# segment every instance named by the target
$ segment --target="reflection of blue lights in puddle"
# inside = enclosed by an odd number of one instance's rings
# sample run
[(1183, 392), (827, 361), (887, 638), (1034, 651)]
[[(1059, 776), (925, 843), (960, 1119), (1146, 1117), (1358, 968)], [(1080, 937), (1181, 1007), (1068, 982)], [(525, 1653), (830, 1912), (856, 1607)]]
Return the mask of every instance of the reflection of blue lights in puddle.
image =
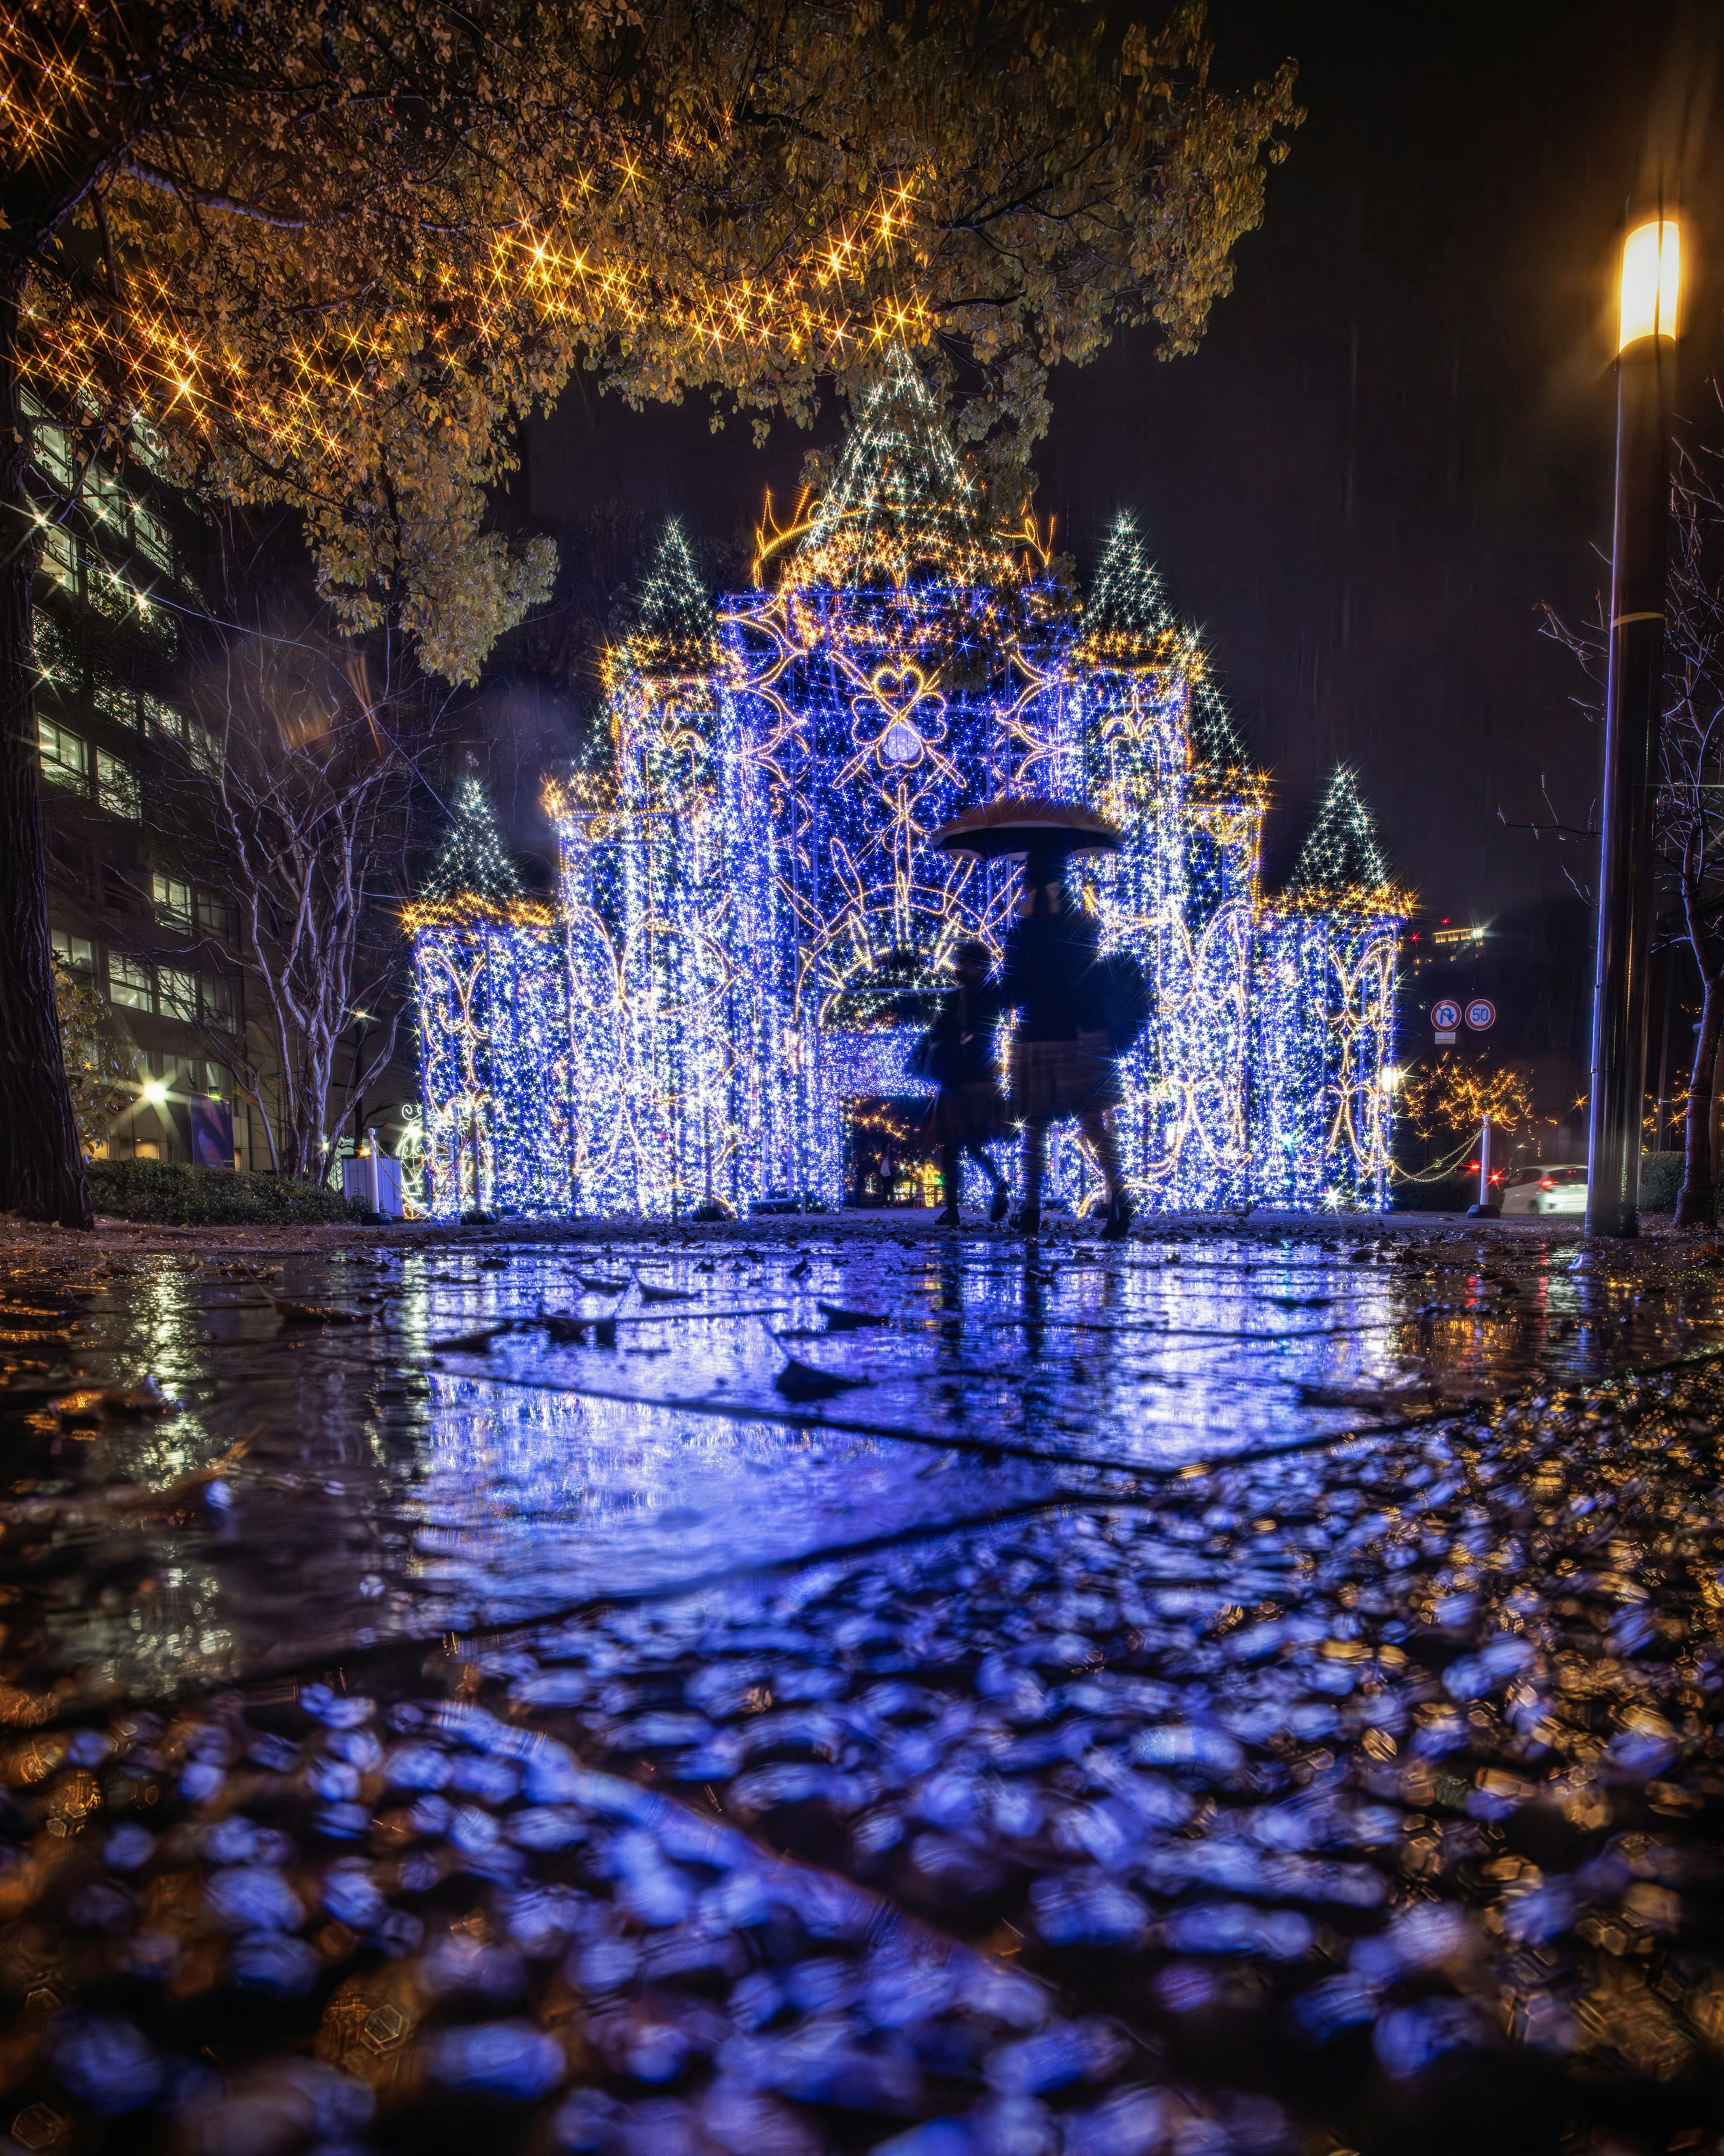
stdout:
[[(1194, 1280), (1172, 1269), (1067, 1267), (1046, 1281), (993, 1260), (972, 1266), (951, 1259), (911, 1267), (826, 1260), (803, 1281), (774, 1284), (781, 1315), (767, 1319), (698, 1308), (662, 1318), (623, 1298), (615, 1350), (552, 1346), (536, 1330), (500, 1336), (482, 1365), (493, 1377), (598, 1396), (782, 1421), (794, 1415), (772, 1383), (786, 1353), (863, 1384), (812, 1418), (824, 1427), (938, 1444), (1008, 1441), (1072, 1457), (1072, 1436), (1084, 1435), (1083, 1457), (1145, 1467), (1169, 1468), (1207, 1455), (1338, 1433), (1358, 1419), (1357, 1411), (1312, 1403), (1300, 1388), (1369, 1394), (1393, 1390), (1406, 1367), (1390, 1345), (1396, 1321), (1387, 1284), (1347, 1280), (1340, 1293), (1301, 1296), (1286, 1270), (1272, 1266), (1260, 1287), (1234, 1278)], [(887, 1318), (885, 1326), (827, 1333), (821, 1301), (834, 1300)], [(714, 1289), (659, 1257), (654, 1272), (713, 1296)], [(523, 1307), (520, 1294), (485, 1299), (498, 1319)]]
[(415, 1585), (461, 1606), (447, 1622), (493, 1620), (608, 1593), (663, 1590), (698, 1575), (788, 1560), (813, 1551), (993, 1512), (1052, 1497), (1059, 1479), (1052, 1468), (1020, 1460), (984, 1466), (976, 1455), (945, 1457), (926, 1447), (747, 1419), (700, 1418), (644, 1403), (499, 1388), (480, 1381), (446, 1378), (433, 1397), (430, 1436), (406, 1511), (413, 1532)]

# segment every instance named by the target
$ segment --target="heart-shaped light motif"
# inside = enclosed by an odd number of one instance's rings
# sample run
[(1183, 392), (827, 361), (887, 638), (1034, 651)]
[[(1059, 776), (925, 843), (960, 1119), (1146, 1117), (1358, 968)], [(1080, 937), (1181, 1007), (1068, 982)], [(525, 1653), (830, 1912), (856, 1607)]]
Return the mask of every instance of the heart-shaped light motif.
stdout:
[(911, 665), (900, 670), (882, 668), (871, 677), (870, 685), (880, 702), (890, 711), (900, 716), (916, 705), (927, 692), (926, 678), (920, 670)]

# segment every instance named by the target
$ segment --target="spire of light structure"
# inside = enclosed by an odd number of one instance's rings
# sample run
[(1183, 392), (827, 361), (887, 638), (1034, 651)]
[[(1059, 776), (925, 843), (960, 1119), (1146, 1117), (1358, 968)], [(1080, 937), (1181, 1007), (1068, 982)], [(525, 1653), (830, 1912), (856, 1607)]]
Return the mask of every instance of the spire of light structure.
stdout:
[(714, 613), (680, 521), (673, 516), (665, 522), (654, 561), (640, 591), (637, 636), (644, 640), (673, 645), (711, 644)]
[(1175, 625), (1175, 617), (1164, 584), (1130, 511), (1121, 511), (1116, 518), (1084, 612), (1085, 627), (1090, 633), (1152, 640)]
[(486, 790), (479, 778), (469, 774), (457, 786), (450, 813), (450, 821), (439, 853), (423, 886), (422, 896), (431, 901), (473, 896), (490, 904), (503, 905), (523, 896), (523, 889), (512, 855), (505, 842)]
[(831, 485), (819, 503), (795, 557), (794, 580), (803, 588), (823, 583), (853, 589), (888, 589), (928, 581), (948, 586), (984, 585), (1001, 580), (1005, 561), (986, 532), (982, 490), (952, 439), (942, 408), (907, 353), (894, 351), (885, 378), (868, 393), (845, 439)]
[(1336, 768), (1287, 887), (1289, 898), (1305, 902), (1321, 901), (1329, 904), (1359, 896), (1378, 902), (1394, 888), (1389, 868), (1378, 839), (1375, 820), (1359, 793), (1357, 775), (1350, 766), (1340, 762)]

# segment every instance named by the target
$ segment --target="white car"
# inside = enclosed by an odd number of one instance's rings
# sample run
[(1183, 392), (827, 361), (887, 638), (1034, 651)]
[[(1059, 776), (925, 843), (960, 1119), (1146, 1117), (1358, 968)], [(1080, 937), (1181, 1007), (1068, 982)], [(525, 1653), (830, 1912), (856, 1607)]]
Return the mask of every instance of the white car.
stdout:
[(1583, 1214), (1586, 1209), (1588, 1172), (1584, 1165), (1552, 1166), (1527, 1173), (1504, 1191), (1500, 1207), (1504, 1217), (1518, 1214), (1550, 1215)]

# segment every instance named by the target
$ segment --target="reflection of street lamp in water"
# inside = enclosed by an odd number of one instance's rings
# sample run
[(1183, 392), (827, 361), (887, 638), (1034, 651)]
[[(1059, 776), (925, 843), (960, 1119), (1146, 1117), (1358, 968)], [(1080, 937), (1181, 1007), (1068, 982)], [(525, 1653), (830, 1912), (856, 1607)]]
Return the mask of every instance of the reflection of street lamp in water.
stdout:
[(1590, 1113), (1587, 1233), (1627, 1236), (1637, 1234), (1651, 916), (1652, 814), (1659, 763), (1657, 739), (1662, 685), (1668, 492), (1667, 437), (1672, 394), (1680, 274), (1680, 233), (1675, 221), (1659, 216), (1630, 230), (1624, 244), (1619, 286), (1617, 443)]

